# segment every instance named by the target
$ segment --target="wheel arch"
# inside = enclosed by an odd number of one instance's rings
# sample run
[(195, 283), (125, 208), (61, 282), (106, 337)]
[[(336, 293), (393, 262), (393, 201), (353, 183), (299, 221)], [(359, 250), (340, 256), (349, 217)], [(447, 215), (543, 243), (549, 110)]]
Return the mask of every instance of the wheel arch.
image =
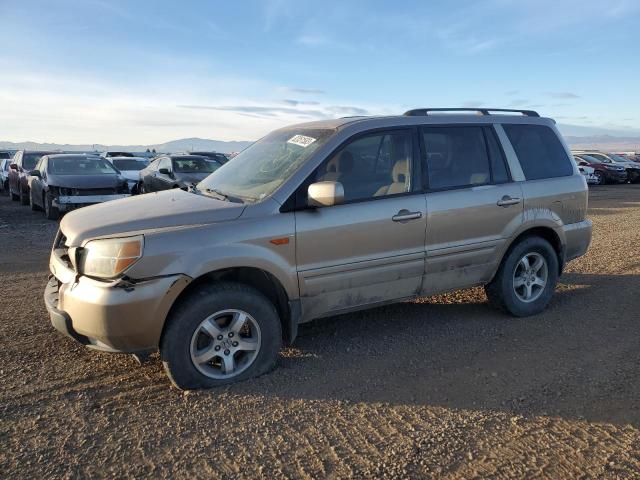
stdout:
[(168, 324), (168, 320), (172, 312), (178, 304), (203, 285), (222, 282), (235, 282), (253, 287), (273, 303), (278, 313), (282, 327), (283, 341), (286, 345), (292, 343), (296, 338), (299, 313), (290, 300), (285, 288), (276, 276), (263, 269), (255, 267), (232, 267), (211, 271), (203, 274), (191, 281), (182, 291), (174, 301), (166, 316), (159, 341), (160, 345)]
[(517, 244), (526, 238), (536, 236), (540, 237), (549, 242), (556, 253), (558, 260), (559, 270), (558, 275), (562, 273), (564, 266), (564, 249), (562, 241), (557, 232), (552, 228), (548, 226), (535, 226), (526, 229), (515, 236), (503, 253), (501, 257), (499, 265), (501, 265), (505, 258)]

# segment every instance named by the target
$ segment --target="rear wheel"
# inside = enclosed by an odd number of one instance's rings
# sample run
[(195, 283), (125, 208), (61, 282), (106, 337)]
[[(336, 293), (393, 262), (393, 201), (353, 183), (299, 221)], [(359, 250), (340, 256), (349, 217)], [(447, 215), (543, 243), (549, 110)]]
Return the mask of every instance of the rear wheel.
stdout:
[(280, 321), (274, 305), (255, 289), (245, 285), (234, 283), (222, 283), (213, 285), (205, 285), (179, 301), (169, 316), (161, 341), (160, 350), (165, 370), (174, 385), (181, 389), (208, 388), (233, 383), (263, 374), (274, 367), (282, 342), (282, 334)]
[(50, 220), (58, 220), (60, 215), (57, 207), (53, 206), (53, 199), (51, 195), (47, 192), (43, 197), (43, 201), (45, 213), (46, 218)]
[(555, 289), (559, 273), (559, 263), (557, 254), (549, 242), (539, 236), (527, 237), (511, 248), (504, 258), (493, 280), (485, 287), (485, 291), (491, 304), (500, 308), (515, 316), (522, 317), (537, 314), (544, 310), (550, 301)]

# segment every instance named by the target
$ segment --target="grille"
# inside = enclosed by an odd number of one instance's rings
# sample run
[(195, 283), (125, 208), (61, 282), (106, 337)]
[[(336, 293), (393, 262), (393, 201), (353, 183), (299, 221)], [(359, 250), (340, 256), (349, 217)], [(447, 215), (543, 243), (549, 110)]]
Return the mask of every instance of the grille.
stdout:
[(73, 194), (78, 196), (101, 195), (111, 195), (116, 193), (116, 188), (99, 188), (101, 189), (95, 188), (97, 189), (73, 189)]

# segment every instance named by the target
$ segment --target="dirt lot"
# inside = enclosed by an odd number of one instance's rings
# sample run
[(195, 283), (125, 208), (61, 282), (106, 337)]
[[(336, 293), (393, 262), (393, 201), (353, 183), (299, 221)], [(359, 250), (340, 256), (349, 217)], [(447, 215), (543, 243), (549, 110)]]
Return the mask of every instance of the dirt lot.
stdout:
[(212, 391), (184, 394), (170, 387), (157, 355), (140, 368), (131, 357), (92, 352), (57, 334), (50, 326), (41, 296), (47, 277), (47, 254), (57, 226), (5, 197), (0, 198), (0, 272), (1, 278), (0, 311), (0, 476), (33, 478), (114, 476), (123, 477), (294, 478), (450, 477), (639, 478), (640, 467), (640, 185), (592, 188), (589, 214), (594, 223), (594, 240), (588, 256), (571, 263), (546, 314), (526, 319), (514, 319), (488, 308), (481, 288), (329, 319), (304, 329), (294, 347), (283, 351), (277, 370), (254, 381)]

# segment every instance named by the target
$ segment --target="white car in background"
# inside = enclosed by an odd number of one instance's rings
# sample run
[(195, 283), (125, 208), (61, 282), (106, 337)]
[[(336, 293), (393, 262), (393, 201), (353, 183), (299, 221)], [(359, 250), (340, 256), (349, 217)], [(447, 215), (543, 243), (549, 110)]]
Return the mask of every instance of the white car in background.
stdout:
[(580, 172), (584, 175), (586, 180), (588, 184), (598, 184), (598, 178), (595, 174), (595, 169), (591, 167), (584, 165), (580, 165), (581, 160), (575, 157), (574, 156), (574, 161), (577, 165)]
[(121, 174), (127, 181), (130, 193), (134, 195), (139, 193), (138, 188), (140, 180), (140, 171), (146, 167), (149, 163), (149, 159), (143, 157), (121, 156), (115, 156), (113, 157), (105, 157), (105, 159), (111, 163)]

